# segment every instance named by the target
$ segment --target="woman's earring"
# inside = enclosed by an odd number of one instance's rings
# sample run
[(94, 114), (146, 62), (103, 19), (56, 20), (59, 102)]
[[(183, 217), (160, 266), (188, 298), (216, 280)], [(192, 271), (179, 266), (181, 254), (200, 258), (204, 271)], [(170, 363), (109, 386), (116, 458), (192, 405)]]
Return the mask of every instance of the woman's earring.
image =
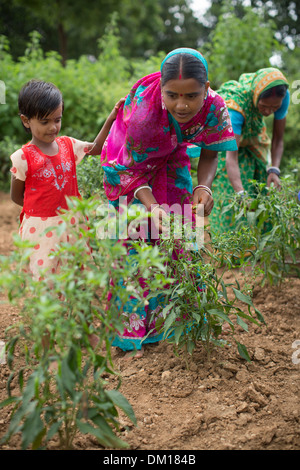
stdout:
[(167, 109), (164, 102), (163, 95), (161, 92), (161, 100), (162, 108), (163, 110)]

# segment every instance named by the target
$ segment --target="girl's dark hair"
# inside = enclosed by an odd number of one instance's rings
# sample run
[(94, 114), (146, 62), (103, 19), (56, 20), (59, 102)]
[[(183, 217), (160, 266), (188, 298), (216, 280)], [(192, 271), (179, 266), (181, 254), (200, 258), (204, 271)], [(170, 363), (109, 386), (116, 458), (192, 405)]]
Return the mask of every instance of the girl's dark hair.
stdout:
[[(39, 80), (31, 80), (25, 84), (20, 91), (18, 100), (19, 114), (23, 114), (29, 119), (33, 118), (42, 119), (46, 117), (61, 105), (64, 109), (64, 106), (62, 94), (58, 88), (52, 83)], [(25, 128), (26, 132), (30, 132), (30, 129)]]
[(196, 57), (191, 54), (185, 53), (181, 53), (172, 55), (169, 59), (167, 59), (163, 65), (161, 72), (161, 86), (163, 86), (170, 80), (177, 79), (180, 77), (184, 79), (194, 78), (199, 82), (201, 86), (205, 85), (207, 81), (207, 75), (205, 67), (203, 63)]
[(281, 84), (268, 89), (262, 92), (259, 97), (259, 100), (262, 99), (268, 98), (272, 96), (282, 97), (283, 98), (285, 97), (288, 86), (289, 85)]

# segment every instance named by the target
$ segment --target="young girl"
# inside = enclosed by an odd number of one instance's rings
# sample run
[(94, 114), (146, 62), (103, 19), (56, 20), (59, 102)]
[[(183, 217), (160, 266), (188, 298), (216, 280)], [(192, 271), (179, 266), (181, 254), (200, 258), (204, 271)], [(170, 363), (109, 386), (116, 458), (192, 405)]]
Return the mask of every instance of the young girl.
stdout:
[[(35, 278), (39, 279), (41, 269), (55, 272), (59, 265), (58, 257), (49, 257), (50, 253), (55, 250), (56, 245), (64, 241), (71, 240), (66, 232), (59, 236), (52, 228), (62, 223), (60, 211), (64, 209), (68, 209), (66, 197), (80, 196), (77, 185), (76, 166), (93, 148), (93, 154), (99, 154), (122, 101), (118, 102), (93, 143), (83, 142), (73, 138), (59, 135), (64, 107), (62, 94), (54, 84), (32, 79), (20, 91), (18, 104), (20, 117), (25, 130), (33, 135), (31, 141), (11, 155), (12, 164), (11, 193), (11, 199), (23, 208), (20, 217), (21, 223), (19, 231), (22, 239), (32, 241), (35, 245), (30, 259), (29, 268)], [(70, 224), (77, 224), (76, 217), (71, 217)]]

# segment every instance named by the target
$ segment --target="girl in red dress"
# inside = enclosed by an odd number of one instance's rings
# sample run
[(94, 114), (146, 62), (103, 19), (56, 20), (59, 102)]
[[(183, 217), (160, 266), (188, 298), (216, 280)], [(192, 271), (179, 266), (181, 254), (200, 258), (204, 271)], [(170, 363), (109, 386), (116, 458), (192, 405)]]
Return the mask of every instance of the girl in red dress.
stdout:
[[(22, 207), (20, 231), (21, 239), (32, 241), (35, 245), (30, 260), (29, 269), (35, 278), (39, 279), (41, 270), (56, 272), (59, 265), (59, 257), (49, 256), (60, 242), (70, 241), (71, 234), (66, 232), (59, 234), (52, 228), (62, 223), (61, 210), (68, 209), (66, 197), (79, 196), (76, 173), (76, 166), (87, 153), (100, 154), (102, 147), (117, 113), (122, 99), (116, 105), (93, 143), (84, 142), (71, 137), (59, 136), (64, 106), (62, 94), (54, 84), (32, 79), (21, 90), (19, 96), (19, 112), (22, 123), (26, 131), (32, 134), (32, 140), (11, 155), (12, 164), (11, 193), (11, 200)], [(77, 224), (78, 220), (72, 215), (71, 224)]]

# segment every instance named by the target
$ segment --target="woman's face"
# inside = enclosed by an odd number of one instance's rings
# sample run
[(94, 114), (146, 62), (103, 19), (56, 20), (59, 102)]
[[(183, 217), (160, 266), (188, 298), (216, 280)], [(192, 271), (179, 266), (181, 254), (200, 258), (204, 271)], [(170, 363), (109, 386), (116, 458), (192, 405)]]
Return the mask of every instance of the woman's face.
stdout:
[(192, 119), (192, 117), (196, 115), (202, 107), (206, 96), (209, 85), (208, 80), (205, 85), (206, 86), (201, 85), (197, 80), (193, 78), (187, 79), (179, 79), (169, 80), (162, 88), (163, 101), (167, 109), (174, 118), (180, 123), (186, 123)]
[(283, 99), (283, 97), (273, 96), (270, 97), (261, 99), (258, 102), (257, 107), (259, 111), (262, 115), (267, 117), (277, 111), (281, 106)]

